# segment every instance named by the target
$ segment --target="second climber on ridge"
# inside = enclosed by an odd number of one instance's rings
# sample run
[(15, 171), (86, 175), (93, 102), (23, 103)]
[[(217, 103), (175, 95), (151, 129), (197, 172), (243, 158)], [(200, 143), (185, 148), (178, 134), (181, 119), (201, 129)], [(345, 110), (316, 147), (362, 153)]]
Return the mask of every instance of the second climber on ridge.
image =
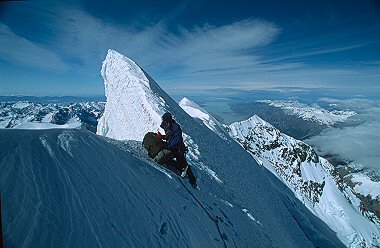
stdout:
[(182, 130), (180, 126), (172, 117), (171, 113), (167, 112), (162, 117), (162, 122), (160, 126), (165, 131), (165, 135), (161, 135), (158, 131), (158, 137), (166, 141), (167, 145), (167, 149), (171, 151), (173, 156), (176, 160), (178, 165), (178, 169), (179, 169), (181, 173), (181, 177), (183, 178), (188, 175), (190, 183), (193, 187), (196, 187), (196, 178), (186, 160), (185, 153), (186, 155), (186, 147), (183, 140), (182, 134)]

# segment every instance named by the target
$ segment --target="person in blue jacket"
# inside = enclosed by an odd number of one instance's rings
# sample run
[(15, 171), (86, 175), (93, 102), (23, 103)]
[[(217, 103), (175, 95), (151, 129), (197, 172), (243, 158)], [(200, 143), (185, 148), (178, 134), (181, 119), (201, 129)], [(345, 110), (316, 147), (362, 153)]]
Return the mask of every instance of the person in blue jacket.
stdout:
[(178, 168), (181, 172), (181, 176), (182, 178), (188, 175), (189, 179), (191, 185), (196, 186), (196, 178), (186, 160), (185, 154), (187, 150), (183, 140), (182, 134), (182, 130), (180, 126), (172, 117), (171, 113), (167, 112), (162, 117), (162, 122), (160, 126), (165, 131), (165, 135), (160, 136), (162, 139), (166, 140), (167, 145), (167, 149), (173, 153), (173, 157), (177, 159)]

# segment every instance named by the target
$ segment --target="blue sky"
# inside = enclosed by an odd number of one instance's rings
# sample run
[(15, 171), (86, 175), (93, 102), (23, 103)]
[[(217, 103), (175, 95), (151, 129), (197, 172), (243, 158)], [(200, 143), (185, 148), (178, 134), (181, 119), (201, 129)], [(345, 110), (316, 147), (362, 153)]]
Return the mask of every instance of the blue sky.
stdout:
[(0, 2), (0, 95), (13, 94), (42, 95), (102, 95), (104, 91), (102, 79), (99, 72), (108, 49), (112, 48), (133, 59), (149, 73), (160, 85), (170, 93), (202, 92), (225, 88), (248, 90), (285, 87), (320, 88), (334, 88), (353, 95), (380, 92), (380, 1), (374, 1), (256, 1), (95, 1), (22, 1)]

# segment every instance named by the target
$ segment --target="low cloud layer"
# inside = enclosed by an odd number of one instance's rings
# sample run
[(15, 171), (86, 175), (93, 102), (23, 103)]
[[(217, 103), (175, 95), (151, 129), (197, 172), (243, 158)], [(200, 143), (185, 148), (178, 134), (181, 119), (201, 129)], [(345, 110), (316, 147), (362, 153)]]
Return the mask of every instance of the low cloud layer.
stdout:
[(317, 136), (305, 141), (314, 146), (322, 154), (338, 154), (342, 159), (347, 159), (363, 167), (380, 169), (380, 109), (378, 101), (359, 100), (347, 100), (343, 101), (335, 100), (333, 102), (342, 106), (351, 106), (351, 109), (359, 112), (359, 114), (354, 117), (362, 122), (360, 124), (353, 127), (335, 128), (329, 128), (324, 132)]

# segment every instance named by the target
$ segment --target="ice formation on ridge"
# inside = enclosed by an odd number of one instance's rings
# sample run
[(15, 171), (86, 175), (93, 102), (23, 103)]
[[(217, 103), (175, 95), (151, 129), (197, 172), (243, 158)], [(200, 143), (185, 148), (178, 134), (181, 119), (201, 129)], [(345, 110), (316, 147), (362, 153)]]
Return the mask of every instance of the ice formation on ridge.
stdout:
[(136, 140), (141, 141), (147, 132), (156, 130), (160, 124), (162, 115), (165, 111), (166, 107), (166, 102), (151, 90), (151, 83), (144, 73), (136, 63), (115, 51), (110, 49), (102, 65), (101, 74), (104, 80), (105, 90), (107, 101), (105, 107), (105, 111), (99, 121), (97, 129), (97, 134), (120, 140)]

